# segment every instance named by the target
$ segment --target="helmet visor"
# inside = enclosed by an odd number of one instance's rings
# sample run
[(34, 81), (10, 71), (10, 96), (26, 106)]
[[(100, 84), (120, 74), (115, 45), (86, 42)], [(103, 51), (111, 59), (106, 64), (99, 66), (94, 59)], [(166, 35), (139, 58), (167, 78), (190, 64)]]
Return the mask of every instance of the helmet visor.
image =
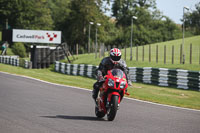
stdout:
[(114, 61), (118, 62), (121, 58), (121, 56), (111, 56), (111, 59)]

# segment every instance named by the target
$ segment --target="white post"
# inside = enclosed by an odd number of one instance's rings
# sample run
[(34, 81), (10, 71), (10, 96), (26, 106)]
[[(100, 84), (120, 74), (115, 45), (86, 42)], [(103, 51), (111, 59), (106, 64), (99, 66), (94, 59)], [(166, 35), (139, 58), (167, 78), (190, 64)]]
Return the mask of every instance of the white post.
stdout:
[(137, 17), (136, 16), (132, 16), (131, 21), (131, 42), (130, 46), (131, 44), (130, 48), (131, 46), (130, 51), (130, 60), (132, 60), (132, 41), (133, 27), (133, 19), (137, 19)]
[(188, 7), (183, 7), (183, 33), (182, 46), (182, 64), (185, 64), (185, 58), (184, 45), (184, 39), (185, 25), (185, 10), (184, 9), (190, 10), (189, 9)]
[(95, 43), (95, 60), (97, 57), (97, 27), (102, 25), (99, 23), (97, 23), (96, 30), (96, 35), (95, 39), (96, 37), (95, 41), (96, 45)]
[(88, 53), (90, 53), (90, 25), (93, 25), (95, 23), (91, 22), (89, 24), (89, 28), (88, 41)]

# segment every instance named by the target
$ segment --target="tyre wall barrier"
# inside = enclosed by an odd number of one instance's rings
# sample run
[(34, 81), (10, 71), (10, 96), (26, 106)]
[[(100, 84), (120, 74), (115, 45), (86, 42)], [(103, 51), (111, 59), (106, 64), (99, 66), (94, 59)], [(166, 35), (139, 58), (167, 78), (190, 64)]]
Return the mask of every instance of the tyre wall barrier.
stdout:
[[(37, 69), (45, 68), (49, 68), (49, 67), (52, 63), (53, 65), (55, 61), (59, 61), (60, 60), (65, 59), (65, 54), (63, 49), (59, 47), (42, 46), (38, 46), (35, 45), (31, 46), (31, 56), (32, 68), (39, 68)], [(67, 53), (66, 49), (65, 52)]]
[(91, 65), (79, 64), (71, 64), (61, 63), (57, 61), (55, 63), (55, 71), (58, 72), (65, 74), (71, 75), (75, 75), (84, 76), (92, 78), (96, 78), (96, 73), (95, 73), (97, 68), (99, 67)]
[[(179, 69), (175, 69), (157, 68), (145, 67), (141, 68), (135, 67), (129, 67), (129, 72), (130, 78), (132, 82), (137, 82), (151, 84), (161, 86), (165, 86), (172, 87), (189, 90), (193, 90), (200, 91), (200, 71), (191, 71)], [(72, 75), (77, 75), (84, 76), (92, 78), (96, 78), (96, 69), (99, 67), (97, 66), (81, 64), (71, 64), (61, 63), (57, 61), (55, 63), (55, 71), (58, 72), (65, 74)]]
[(0, 56), (0, 63), (7, 64), (15, 66), (27, 68), (27, 69), (32, 67), (32, 63), (30, 61), (22, 59), (19, 59), (18, 56)]

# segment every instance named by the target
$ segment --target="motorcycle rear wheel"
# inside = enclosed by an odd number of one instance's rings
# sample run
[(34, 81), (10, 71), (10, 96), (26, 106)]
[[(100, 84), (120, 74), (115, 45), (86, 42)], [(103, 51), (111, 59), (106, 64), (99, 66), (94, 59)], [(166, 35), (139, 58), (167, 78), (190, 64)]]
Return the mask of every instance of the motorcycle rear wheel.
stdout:
[(119, 97), (115, 95), (113, 97), (112, 95), (111, 104), (110, 102), (110, 107), (108, 109), (108, 114), (107, 115), (108, 121), (113, 121), (116, 115), (118, 108), (118, 99)]
[(95, 107), (95, 114), (98, 118), (102, 118), (106, 115), (105, 114), (104, 112), (100, 112), (98, 108), (99, 107)]

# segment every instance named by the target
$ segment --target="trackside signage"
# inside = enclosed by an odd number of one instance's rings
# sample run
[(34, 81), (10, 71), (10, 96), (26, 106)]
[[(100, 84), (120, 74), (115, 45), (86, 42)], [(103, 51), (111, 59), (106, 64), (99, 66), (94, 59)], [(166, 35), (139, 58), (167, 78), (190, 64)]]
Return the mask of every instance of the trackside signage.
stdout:
[(25, 30), (17, 29), (13, 29), (13, 33), (12, 38), (13, 42), (22, 42), (39, 43), (49, 43), (60, 44), (61, 42), (61, 31), (52, 31), (36, 30)]

